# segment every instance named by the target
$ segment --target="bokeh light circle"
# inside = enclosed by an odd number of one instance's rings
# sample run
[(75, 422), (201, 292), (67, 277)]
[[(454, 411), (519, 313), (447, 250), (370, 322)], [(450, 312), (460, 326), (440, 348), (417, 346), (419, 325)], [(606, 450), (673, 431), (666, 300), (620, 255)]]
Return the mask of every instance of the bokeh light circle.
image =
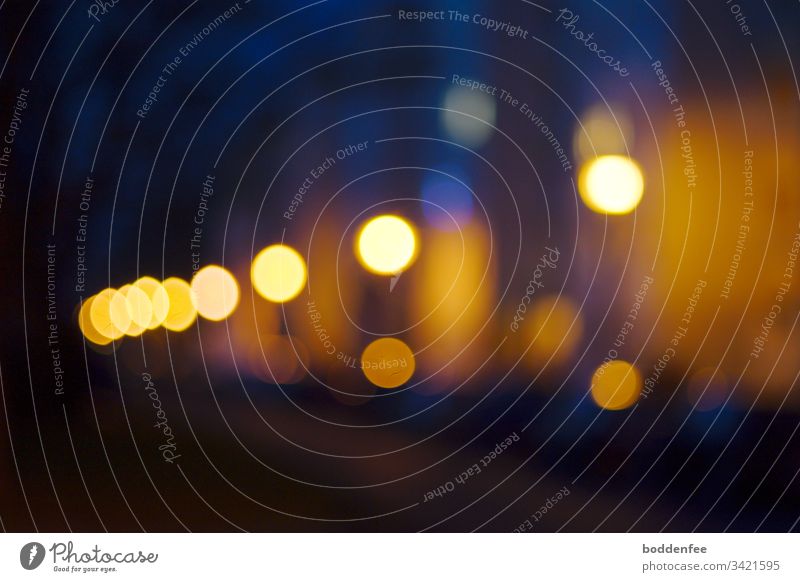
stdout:
[(591, 382), (591, 394), (596, 404), (601, 407), (608, 410), (621, 410), (632, 406), (638, 398), (642, 388), (642, 376), (635, 366), (623, 360), (612, 360), (598, 367), (594, 373)]
[(169, 310), (169, 296), (167, 292), (157, 280), (151, 277), (145, 276), (133, 283), (133, 287), (139, 289), (145, 293), (149, 301), (151, 315), (150, 320), (145, 327), (151, 330), (155, 329), (165, 321)]
[(226, 268), (216, 265), (209, 265), (197, 271), (191, 283), (191, 299), (199, 315), (211, 321), (221, 321), (230, 315), (236, 308), (239, 302), (240, 295), (239, 286), (234, 276)]
[(579, 194), (588, 207), (597, 212), (617, 215), (630, 213), (637, 207), (643, 197), (644, 187), (644, 180), (642, 171), (638, 164), (629, 157), (617, 155), (608, 155), (598, 157), (584, 165), (579, 176)]
[(111, 302), (118, 293), (118, 291), (112, 288), (106, 288), (94, 296), (89, 312), (91, 322), (95, 330), (102, 335), (111, 340), (115, 340), (120, 338), (124, 335), (129, 323), (128, 322), (123, 330), (113, 322), (111, 315)]
[(195, 322), (197, 315), (197, 311), (192, 300), (192, 291), (190, 285), (185, 281), (177, 277), (171, 277), (163, 281), (162, 285), (169, 298), (169, 308), (164, 320), (162, 323), (163, 327), (171, 331), (182, 331), (186, 329)]
[(255, 289), (263, 298), (276, 303), (282, 303), (293, 299), (302, 291), (307, 279), (307, 273), (306, 264), (302, 256), (294, 249), (286, 245), (276, 244), (263, 249), (254, 259), (251, 269), (251, 279)]
[(134, 337), (141, 334), (144, 330), (144, 327), (140, 326), (134, 322), (131, 315), (132, 311), (128, 303), (127, 294), (130, 285), (124, 285), (111, 295), (109, 306), (109, 310), (111, 321), (115, 328), (121, 331), (124, 335), (128, 335)]
[(395, 338), (380, 338), (369, 344), (362, 353), (361, 360), (362, 371), (368, 380), (376, 386), (389, 389), (398, 387), (405, 383), (412, 377), (416, 366), (413, 351), (402, 341)]
[(406, 220), (394, 215), (381, 215), (370, 220), (363, 226), (357, 237), (357, 256), (364, 267), (374, 273), (383, 275), (396, 274), (407, 268), (416, 259), (417, 247), (417, 237), (413, 228)]
[(148, 327), (153, 317), (152, 305), (148, 295), (141, 289), (132, 285), (126, 285), (119, 289), (119, 295), (115, 297), (116, 303), (112, 299), (112, 317), (114, 313), (116, 304), (118, 303), (121, 295), (124, 299), (124, 307), (127, 309), (130, 322), (126, 335), (135, 336), (141, 335)]

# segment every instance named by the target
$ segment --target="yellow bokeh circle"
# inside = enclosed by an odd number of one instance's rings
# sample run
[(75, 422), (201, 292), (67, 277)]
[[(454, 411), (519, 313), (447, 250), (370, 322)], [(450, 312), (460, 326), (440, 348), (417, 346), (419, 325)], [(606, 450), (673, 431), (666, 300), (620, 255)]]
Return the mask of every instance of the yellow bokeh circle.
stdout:
[(100, 334), (110, 340), (115, 340), (121, 338), (129, 325), (129, 322), (125, 324), (125, 328), (121, 329), (112, 321), (111, 312), (111, 302), (118, 293), (118, 291), (112, 288), (106, 288), (94, 296), (89, 309), (89, 318), (94, 329)]
[(109, 302), (109, 310), (111, 321), (115, 328), (122, 332), (125, 335), (129, 335), (133, 336), (138, 335), (137, 331), (140, 333), (144, 330), (132, 321), (131, 314), (126, 296), (129, 285), (125, 285), (114, 291)]
[(240, 294), (238, 283), (232, 274), (226, 268), (216, 265), (209, 265), (197, 271), (191, 282), (191, 299), (199, 315), (213, 321), (221, 321), (230, 315), (238, 305)]
[(598, 213), (617, 214), (627, 214), (634, 210), (641, 201), (644, 190), (644, 180), (642, 171), (638, 164), (629, 157), (618, 155), (604, 155), (594, 159), (583, 166), (579, 176), (579, 193), (587, 206)]
[(78, 324), (81, 331), (86, 338), (93, 343), (99, 345), (107, 345), (113, 340), (109, 337), (102, 334), (99, 330), (95, 328), (94, 324), (91, 318), (91, 307), (95, 297), (93, 296), (83, 302), (78, 314)]
[(251, 280), (257, 292), (267, 300), (278, 303), (282, 303), (293, 299), (302, 291), (307, 279), (306, 265), (302, 256), (294, 249), (286, 245), (276, 244), (263, 249), (254, 259), (251, 269)]
[(415, 360), (413, 352), (403, 341), (393, 338), (381, 338), (370, 343), (363, 352), (361, 358), (361, 365), (363, 373), (370, 382), (376, 386), (383, 388), (395, 388), (407, 382), (412, 376), (415, 370)]
[(358, 259), (366, 269), (374, 273), (383, 275), (396, 274), (407, 268), (416, 259), (417, 247), (417, 237), (413, 228), (406, 220), (394, 215), (381, 215), (370, 220), (363, 226), (358, 235), (356, 249)]
[(596, 368), (591, 381), (591, 394), (597, 405), (608, 410), (621, 410), (632, 406), (639, 397), (642, 387), (642, 378), (640, 373), (634, 365), (622, 360), (612, 360)]
[[(152, 318), (152, 305), (147, 294), (139, 288), (129, 285), (124, 285), (113, 298), (111, 304), (112, 319), (115, 323), (120, 322), (119, 326), (122, 330), (121, 322), (128, 321), (128, 327), (124, 330), (126, 335), (134, 337), (142, 334), (147, 328)], [(123, 310), (127, 311), (127, 318), (123, 318), (119, 312)]]
[(155, 279), (151, 277), (145, 276), (133, 283), (133, 287), (137, 288), (144, 292), (149, 300), (151, 316), (149, 322), (144, 326), (148, 329), (153, 330), (163, 323), (166, 318), (169, 308), (169, 295), (162, 285)]
[(186, 329), (195, 322), (198, 314), (191, 297), (192, 293), (190, 285), (185, 281), (177, 277), (171, 277), (162, 282), (162, 286), (168, 296), (169, 302), (168, 311), (161, 325), (165, 328), (171, 331), (182, 331)]

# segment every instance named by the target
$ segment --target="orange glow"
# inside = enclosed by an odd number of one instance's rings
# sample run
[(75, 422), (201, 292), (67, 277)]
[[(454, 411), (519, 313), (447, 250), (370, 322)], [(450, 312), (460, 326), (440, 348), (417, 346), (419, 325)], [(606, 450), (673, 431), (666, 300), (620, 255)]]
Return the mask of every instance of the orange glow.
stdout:
[(642, 387), (642, 378), (640, 372), (631, 364), (622, 360), (613, 360), (598, 367), (592, 378), (591, 385), (591, 394), (597, 405), (608, 410), (621, 410), (632, 406), (638, 398)]
[(483, 327), (490, 318), (496, 290), (496, 252), (490, 257), (491, 242), (484, 226), (476, 222), (464, 226), (460, 233), (432, 230), (426, 233), (425, 253), (421, 253), (419, 268), (409, 275), (414, 283), (414, 293), (409, 296), (411, 317), (420, 324), (412, 331), (412, 338), (419, 351), (418, 365), (426, 374), (435, 374), (437, 383), (427, 383), (419, 389), (426, 391), (440, 390), (449, 383), (457, 383), (470, 377), (477, 382), (481, 379), (474, 373), (488, 359), (495, 344), (487, 333), (491, 326)]
[(381, 338), (370, 343), (363, 352), (361, 358), (362, 371), (369, 381), (380, 388), (395, 388), (407, 382), (412, 376), (415, 370), (415, 361), (413, 353), (409, 347), (402, 341), (394, 338)]
[(535, 301), (530, 316), (530, 326), (528, 336), (533, 343), (531, 349), (533, 360), (544, 365), (548, 360), (553, 364), (563, 364), (573, 353), (582, 335), (583, 324), (576, 305), (566, 296), (547, 295)]

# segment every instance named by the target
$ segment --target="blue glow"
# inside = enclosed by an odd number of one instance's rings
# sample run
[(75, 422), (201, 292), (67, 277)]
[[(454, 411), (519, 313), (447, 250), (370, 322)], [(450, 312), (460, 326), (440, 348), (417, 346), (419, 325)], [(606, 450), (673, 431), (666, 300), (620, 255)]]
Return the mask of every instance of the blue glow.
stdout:
[(448, 172), (452, 177), (444, 174), (436, 173), (428, 175), (423, 182), (421, 190), (423, 202), (423, 209), (426, 220), (434, 227), (441, 230), (456, 230), (468, 222), (472, 216), (474, 203), (472, 194), (464, 178), (454, 172)]

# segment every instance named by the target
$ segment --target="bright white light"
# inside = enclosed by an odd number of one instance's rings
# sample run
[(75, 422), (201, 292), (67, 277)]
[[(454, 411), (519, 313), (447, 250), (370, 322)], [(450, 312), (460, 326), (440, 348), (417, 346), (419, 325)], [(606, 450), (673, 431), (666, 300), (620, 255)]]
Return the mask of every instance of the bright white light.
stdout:
[(633, 160), (625, 156), (609, 155), (599, 157), (589, 162), (582, 168), (579, 178), (579, 192), (584, 202), (593, 210), (599, 213), (616, 214), (626, 214), (634, 210), (643, 197), (644, 181), (641, 169)]

